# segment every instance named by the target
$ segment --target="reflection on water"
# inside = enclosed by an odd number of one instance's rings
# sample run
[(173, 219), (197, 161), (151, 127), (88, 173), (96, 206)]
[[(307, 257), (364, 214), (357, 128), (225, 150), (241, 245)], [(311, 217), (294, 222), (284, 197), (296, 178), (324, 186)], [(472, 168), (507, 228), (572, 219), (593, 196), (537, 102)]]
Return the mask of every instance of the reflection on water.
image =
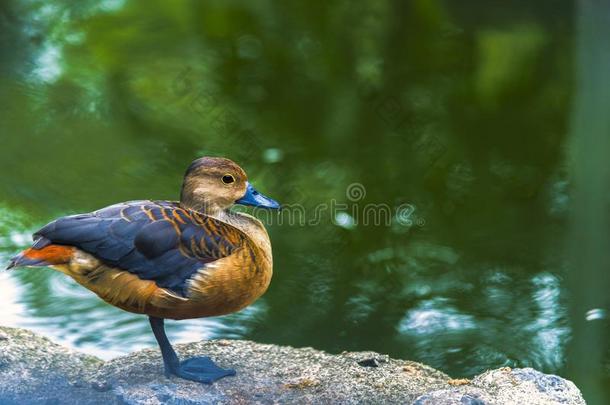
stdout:
[(0, 319), (2, 319), (2, 324), (9, 326), (17, 326), (22, 318), (23, 319), (26, 314), (26, 308), (23, 304), (19, 302), (19, 298), (22, 292), (20, 286), (6, 273), (0, 273), (0, 285), (2, 285), (3, 297), (3, 301), (0, 307)]
[(440, 334), (449, 334), (457, 332), (465, 332), (476, 327), (474, 319), (471, 315), (463, 314), (454, 308), (449, 304), (447, 299), (434, 299), (427, 301), (422, 301), (416, 308), (409, 310), (405, 317), (398, 326), (398, 331), (403, 334), (410, 335), (415, 337), (436, 336)]
[[(0, 263), (28, 244), (30, 233), (59, 215), (89, 211), (120, 201), (145, 198), (176, 199), (185, 167), (195, 157), (205, 154), (229, 156), (245, 167), (257, 189), (285, 204), (299, 204), (316, 223), (286, 223), (269, 219), (274, 252), (274, 278), (268, 293), (254, 306), (236, 314), (216, 319), (167, 322), (171, 338), (180, 341), (227, 337), (332, 350), (374, 350), (427, 363), (458, 377), (501, 366), (528, 366), (566, 375), (566, 345), (571, 335), (567, 318), (565, 242), (572, 203), (565, 159), (567, 126), (572, 94), (573, 5), (569, 2), (523, 2), (499, 11), (485, 2), (381, 2), (377, 1), (312, 3), (230, 3), (83, 1), (4, 2), (0, 8), (6, 27), (0, 39)], [(47, 268), (0, 273), (0, 288), (5, 291), (0, 323), (28, 327), (80, 349), (107, 358), (155, 344), (145, 318), (110, 307), (62, 275)], [(393, 210), (390, 219), (377, 225), (362, 223), (365, 207), (410, 207), (405, 219)], [(316, 211), (334, 203), (346, 208)], [(363, 186), (357, 196), (350, 194), (354, 185)]]

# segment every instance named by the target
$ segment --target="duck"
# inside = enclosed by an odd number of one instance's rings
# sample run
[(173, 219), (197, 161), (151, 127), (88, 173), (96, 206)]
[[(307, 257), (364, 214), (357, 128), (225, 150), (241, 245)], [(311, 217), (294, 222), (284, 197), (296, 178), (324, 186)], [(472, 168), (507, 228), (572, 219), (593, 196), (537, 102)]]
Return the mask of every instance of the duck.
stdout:
[(164, 321), (168, 319), (179, 320), (225, 315), (246, 308), (266, 292), (271, 280), (273, 263), (270, 238), (263, 224), (252, 215), (230, 209), (235, 204), (276, 210), (281, 208), (278, 202), (258, 192), (250, 183), (244, 170), (233, 161), (219, 157), (203, 157), (192, 161), (184, 176), (179, 201), (139, 200), (119, 203), (88, 213), (65, 216), (54, 220), (33, 234), (33, 244), (10, 260), (8, 269), (23, 267), (49, 267), (67, 275), (108, 303), (125, 311), (148, 316), (151, 328), (160, 349), (166, 375), (209, 384), (223, 377), (236, 375), (236, 370), (222, 368), (206, 356), (198, 356), (180, 361), (165, 332)]

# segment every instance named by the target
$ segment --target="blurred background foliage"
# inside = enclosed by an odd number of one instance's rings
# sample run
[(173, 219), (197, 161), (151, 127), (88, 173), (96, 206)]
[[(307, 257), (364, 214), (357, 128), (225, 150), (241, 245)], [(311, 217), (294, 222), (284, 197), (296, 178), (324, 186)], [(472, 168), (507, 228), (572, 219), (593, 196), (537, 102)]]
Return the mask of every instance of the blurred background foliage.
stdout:
[[(275, 275), (269, 292), (255, 306), (239, 314), (217, 319), (171, 323), (173, 338), (235, 337), (329, 350), (374, 350), (427, 363), (455, 376), (467, 376), (499, 366), (527, 366), (566, 375), (566, 346), (571, 335), (567, 306), (565, 245), (571, 201), (566, 152), (574, 88), (575, 6), (571, 1), (332, 1), (107, 1), (30, 0), (0, 2), (0, 134), (0, 251), (3, 260), (27, 244), (30, 232), (59, 215), (91, 210), (119, 201), (144, 198), (177, 199), (182, 174), (191, 160), (202, 155), (228, 156), (245, 167), (257, 189), (284, 203), (305, 205), (309, 217), (317, 205), (337, 201), (351, 207), (342, 215), (323, 214), (319, 224), (301, 226), (285, 223), (268, 226), (274, 245)], [(0, 282), (12, 304), (0, 311), (0, 323), (26, 326), (106, 358), (154, 343), (145, 319), (109, 307), (62, 276), (46, 270), (1, 273)], [(413, 206), (413, 220), (378, 226), (360, 224), (352, 213), (368, 203)], [(345, 194), (351, 183), (362, 183), (367, 193), (355, 207)]]

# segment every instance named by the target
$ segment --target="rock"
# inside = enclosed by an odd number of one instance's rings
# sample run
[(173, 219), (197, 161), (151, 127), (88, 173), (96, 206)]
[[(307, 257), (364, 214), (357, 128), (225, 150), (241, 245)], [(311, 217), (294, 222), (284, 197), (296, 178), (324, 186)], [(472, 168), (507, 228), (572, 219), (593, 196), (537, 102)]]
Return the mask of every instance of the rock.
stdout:
[(573, 383), (558, 376), (545, 374), (531, 368), (517, 369), (511, 369), (506, 367), (486, 372), (476, 377), (469, 383), (458, 387), (430, 392), (418, 398), (414, 403), (418, 405), (433, 404), (437, 405), (452, 404), (467, 404), (471, 405), (496, 404), (581, 404), (585, 403), (579, 390)]
[(52, 404), (75, 403), (77, 398), (82, 403), (103, 403), (109, 396), (103, 396), (91, 389), (88, 383), (82, 376), (92, 373), (103, 365), (102, 361), (94, 357), (75, 352), (53, 343), (49, 340), (26, 330), (7, 328), (0, 328), (0, 404), (7, 405), (16, 404)]
[(269, 404), (276, 403), (319, 404), (333, 403), (468, 404), (585, 404), (582, 396), (573, 383), (556, 376), (544, 374), (532, 369), (501, 369), (489, 371), (470, 380), (453, 380), (445, 374), (432, 368), (415, 362), (391, 359), (387, 356), (371, 352), (344, 353), (333, 355), (309, 348), (295, 348), (235, 340), (222, 340), (176, 345), (181, 357), (207, 354), (222, 366), (235, 368), (238, 374), (208, 385), (163, 376), (162, 360), (157, 349), (147, 349), (106, 362), (65, 348), (25, 330), (0, 328), (0, 354), (0, 404), (185, 404)]

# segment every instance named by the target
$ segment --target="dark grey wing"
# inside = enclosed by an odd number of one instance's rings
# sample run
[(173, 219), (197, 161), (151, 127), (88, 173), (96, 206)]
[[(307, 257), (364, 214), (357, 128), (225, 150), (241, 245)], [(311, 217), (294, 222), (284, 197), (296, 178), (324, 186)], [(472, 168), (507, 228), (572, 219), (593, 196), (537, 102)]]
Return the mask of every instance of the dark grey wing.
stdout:
[[(186, 281), (207, 263), (229, 255), (243, 242), (243, 235), (228, 225), (214, 219), (181, 208), (176, 203), (144, 201), (134, 201), (127, 203), (117, 204), (91, 213), (62, 217), (50, 223), (35, 233), (35, 238), (44, 238), (54, 244), (74, 246), (96, 257), (107, 265), (128, 271), (143, 279), (156, 281), (157, 286), (170, 289), (182, 296), (186, 296)], [(235, 235), (229, 241), (228, 234)]]

